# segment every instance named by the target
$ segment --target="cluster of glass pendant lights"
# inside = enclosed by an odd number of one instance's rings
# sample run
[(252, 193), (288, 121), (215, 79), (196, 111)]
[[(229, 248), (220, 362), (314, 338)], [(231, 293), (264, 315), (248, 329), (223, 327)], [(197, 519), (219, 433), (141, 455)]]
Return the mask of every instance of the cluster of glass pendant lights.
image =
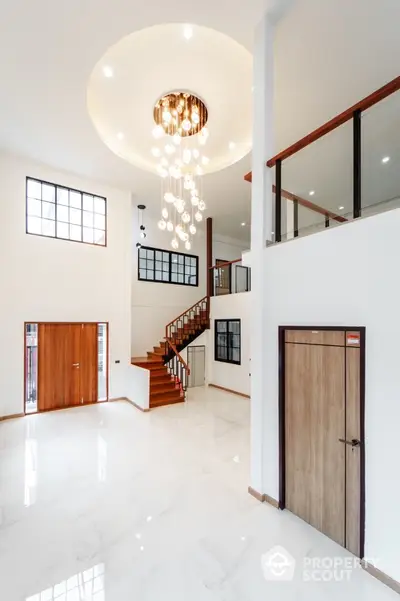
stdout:
[(186, 250), (191, 250), (191, 238), (196, 234), (197, 226), (203, 219), (203, 211), (207, 208), (202, 196), (203, 189), (202, 182), (203, 168), (210, 160), (201, 152), (209, 136), (207, 126), (208, 112), (204, 103), (195, 95), (185, 92), (171, 92), (159, 99), (154, 108), (154, 120), (156, 124), (153, 134), (157, 141), (152, 150), (153, 156), (158, 159), (157, 170), (161, 178), (161, 218), (158, 223), (159, 230), (170, 232), (172, 236), (171, 245), (176, 250), (182, 244)]

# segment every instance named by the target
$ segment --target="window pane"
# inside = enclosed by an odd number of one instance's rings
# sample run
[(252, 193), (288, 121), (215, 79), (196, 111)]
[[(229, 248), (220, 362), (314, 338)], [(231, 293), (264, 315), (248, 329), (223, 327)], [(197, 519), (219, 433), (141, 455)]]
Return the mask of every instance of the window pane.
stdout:
[(66, 206), (61, 205), (57, 205), (57, 221), (68, 222), (69, 220), (69, 208)]
[(97, 214), (94, 214), (94, 226), (95, 228), (105, 230), (105, 216)]
[(218, 345), (217, 350), (217, 358), (223, 360), (227, 360), (227, 348), (225, 347), (219, 347)]
[(48, 219), (50, 219), (54, 220), (55, 218), (55, 204), (47, 202), (42, 202), (42, 217)]
[(164, 281), (168, 282), (169, 280), (169, 273), (167, 273), (163, 272), (163, 281)]
[(227, 328), (227, 322), (225, 321), (217, 321), (216, 323), (217, 327), (217, 331), (220, 332), (226, 332)]
[(105, 215), (105, 199), (100, 197), (94, 197), (94, 210), (95, 212), (100, 214)]
[(229, 324), (229, 331), (235, 334), (239, 334), (239, 321), (230, 321)]
[(55, 201), (55, 186), (43, 183), (42, 186), (42, 200), (43, 200), (54, 203)]
[[(66, 223), (61, 223), (57, 221), (57, 236), (61, 238), (68, 239), (69, 239), (69, 225)], [(60, 206), (59, 208), (58, 206), (58, 212), (59, 210)]]
[(155, 256), (156, 260), (158, 261), (162, 261), (162, 254), (164, 254), (160, 251), (156, 251)]
[(155, 279), (159, 281), (163, 280), (162, 279), (162, 272), (160, 271), (156, 271), (155, 274)]
[(139, 248), (139, 250), (138, 254), (140, 259), (146, 257), (146, 250), (142, 248)]
[(81, 193), (74, 191), (70, 191), (69, 195), (70, 197), (70, 207), (81, 209)]
[(163, 252), (163, 261), (167, 262), (168, 264), (169, 262), (169, 253), (165, 252)]
[(178, 279), (178, 274), (176, 273), (171, 273), (171, 281), (176, 283), (178, 281), (177, 277)]
[(78, 225), (70, 225), (70, 238), (71, 240), (80, 241), (82, 240), (82, 227)]
[(231, 355), (232, 361), (239, 362), (240, 360), (240, 349), (236, 348), (232, 348), (234, 349), (231, 349)]
[(139, 272), (139, 277), (142, 279), (147, 279), (146, 274), (146, 269), (140, 269)]
[(178, 274), (178, 283), (184, 283), (184, 278), (183, 274)]
[(93, 229), (91, 228), (83, 227), (83, 241), (89, 243), (93, 243), (94, 241)]
[(146, 268), (147, 264), (147, 260), (145, 259), (141, 259), (140, 258), (139, 263), (140, 268)]
[(57, 190), (57, 202), (58, 204), (67, 205), (69, 204), (69, 194), (67, 189), (58, 187)]
[(55, 235), (55, 221), (46, 219), (42, 219), (42, 234), (46, 236), (49, 236), (54, 237)]
[[(155, 265), (156, 270), (160, 270), (161, 271), (162, 269), (162, 265), (161, 261), (157, 261), (156, 259)], [(157, 258), (157, 252), (156, 254), (156, 258)]]
[(36, 234), (41, 234), (41, 218), (37, 217), (29, 216), (27, 218), (27, 230), (29, 233)]
[(34, 198), (28, 198), (27, 205), (27, 211), (28, 215), (36, 216), (40, 217), (41, 215), (41, 201)]
[(84, 210), (82, 214), (83, 216), (83, 225), (87, 227), (93, 227), (93, 213), (85, 211)]
[(28, 179), (27, 184), (27, 196), (32, 198), (41, 199), (41, 183), (31, 179)]
[(82, 212), (78, 209), (70, 208), (70, 223), (78, 225), (81, 225)]
[(148, 259), (147, 262), (147, 269), (149, 269), (153, 270), (154, 268), (154, 261)]
[(93, 196), (85, 194), (83, 194), (83, 209), (87, 211), (93, 211)]
[(96, 230), (95, 228), (94, 233), (94, 243), (101, 245), (105, 245), (105, 232), (100, 230)]

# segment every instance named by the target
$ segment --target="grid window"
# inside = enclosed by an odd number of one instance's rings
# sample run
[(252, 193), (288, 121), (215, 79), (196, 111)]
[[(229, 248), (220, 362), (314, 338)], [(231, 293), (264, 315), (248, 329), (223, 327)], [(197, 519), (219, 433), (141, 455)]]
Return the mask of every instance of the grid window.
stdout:
[(106, 246), (106, 199), (68, 188), (28, 177), (26, 187), (26, 233), (75, 241), (102, 246)]
[(240, 365), (241, 361), (241, 327), (239, 318), (232, 320), (215, 320), (215, 360), (218, 361)]
[(138, 250), (138, 280), (152, 281), (182, 285), (198, 286), (198, 257), (195, 256), (142, 246)]

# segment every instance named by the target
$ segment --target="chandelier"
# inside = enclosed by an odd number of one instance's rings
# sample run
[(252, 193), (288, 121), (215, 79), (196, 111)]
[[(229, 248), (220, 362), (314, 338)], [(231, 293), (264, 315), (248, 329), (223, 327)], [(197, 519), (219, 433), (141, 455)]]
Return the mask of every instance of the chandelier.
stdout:
[(196, 96), (187, 92), (172, 92), (160, 98), (155, 104), (153, 114), (155, 125), (153, 135), (157, 141), (152, 150), (152, 155), (158, 160), (157, 170), (162, 179), (161, 194), (161, 218), (158, 223), (158, 229), (172, 233), (171, 246), (177, 251), (181, 241), (187, 251), (191, 249), (191, 241), (197, 230), (196, 223), (201, 223), (206, 205), (202, 198), (203, 190), (202, 175), (209, 160), (202, 152), (209, 134), (206, 126), (208, 119), (208, 111), (203, 101)]

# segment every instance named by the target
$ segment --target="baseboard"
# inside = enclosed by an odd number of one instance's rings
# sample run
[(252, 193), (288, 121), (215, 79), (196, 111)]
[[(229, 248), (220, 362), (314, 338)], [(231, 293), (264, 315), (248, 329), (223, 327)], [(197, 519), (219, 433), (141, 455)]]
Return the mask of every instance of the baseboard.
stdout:
[(125, 401), (132, 405), (136, 408), (142, 412), (148, 412), (151, 410), (148, 408), (145, 409), (136, 404), (135, 402), (130, 399), (126, 397), (120, 397), (111, 399), (110, 398), (110, 402), (123, 401)]
[(260, 493), (251, 487), (249, 485), (248, 490), (249, 494), (256, 498), (258, 501), (262, 502), (266, 502), (276, 508), (279, 509), (279, 502), (265, 493)]
[(250, 395), (238, 392), (234, 390), (217, 385), (210, 383), (209, 382), (208, 386), (211, 387), (239, 396), (250, 399)]
[(20, 414), (16, 414), (8, 415), (0, 417), (0, 421), (3, 421), (11, 419), (20, 418), (25, 416), (25, 414), (23, 413), (18, 413)]
[(389, 576), (365, 560), (361, 560), (361, 565), (364, 570), (390, 588), (397, 593), (400, 594), (400, 583)]

